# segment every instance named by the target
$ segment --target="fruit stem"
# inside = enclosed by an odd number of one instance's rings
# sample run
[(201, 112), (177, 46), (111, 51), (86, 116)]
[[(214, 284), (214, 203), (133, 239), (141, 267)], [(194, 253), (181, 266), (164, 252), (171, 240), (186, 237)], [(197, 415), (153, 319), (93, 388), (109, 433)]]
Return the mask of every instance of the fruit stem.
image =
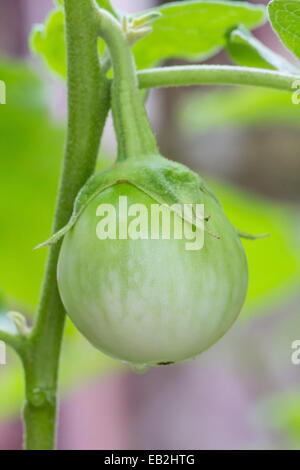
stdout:
[(119, 21), (108, 12), (100, 8), (96, 7), (96, 11), (98, 22), (99, 34), (105, 41), (109, 49), (113, 66), (114, 76), (112, 87), (112, 107), (114, 123), (118, 142), (118, 162), (130, 158), (140, 158), (146, 156), (156, 155), (158, 151), (156, 140), (147, 117), (139, 88), (134, 57), (127, 39), (126, 31), (123, 31), (122, 26)]

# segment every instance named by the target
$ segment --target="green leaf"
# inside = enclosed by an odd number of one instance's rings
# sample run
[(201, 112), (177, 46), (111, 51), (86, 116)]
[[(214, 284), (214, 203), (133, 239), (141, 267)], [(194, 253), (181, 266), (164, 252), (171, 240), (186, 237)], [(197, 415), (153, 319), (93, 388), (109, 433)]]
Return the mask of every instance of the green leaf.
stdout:
[(190, 1), (188, 2), (177, 2), (165, 5), (156, 9), (163, 14), (153, 25), (153, 33), (140, 41), (133, 48), (137, 62), (138, 68), (146, 68), (172, 57), (183, 58), (192, 61), (198, 61), (203, 60), (213, 55), (225, 45), (225, 31), (240, 23), (250, 28), (257, 26), (265, 20), (265, 10), (263, 6), (253, 5), (246, 2), (214, 1)]
[[(29, 42), (31, 50), (40, 56), (48, 67), (62, 78), (66, 80), (67, 70), (67, 66), (66, 62), (67, 58), (66, 49), (65, 26), (64, 21), (64, 11), (62, 7), (58, 7), (48, 15), (44, 24), (38, 24), (33, 27), (30, 35)], [(100, 37), (98, 41), (99, 49), (99, 53), (102, 54), (105, 48), (105, 44)], [(114, 14), (114, 12), (107, 1), (105, 1), (106, 7), (108, 9)]]
[(298, 59), (300, 59), (300, 0), (272, 0), (268, 6), (269, 17), (273, 27), (286, 47), (295, 54)]
[[(153, 32), (148, 36), (140, 40), (133, 48), (138, 68), (146, 68), (169, 58), (178, 57), (190, 60), (203, 60), (213, 55), (225, 45), (225, 32), (237, 24), (243, 24), (248, 28), (252, 28), (261, 24), (265, 19), (265, 10), (263, 6), (253, 5), (246, 2), (212, 1), (194, 1), (170, 3), (154, 10), (161, 12), (162, 16), (153, 25)], [(56, 8), (48, 17), (44, 25), (35, 26), (32, 32), (30, 42), (33, 51), (43, 57), (48, 66), (62, 77), (66, 78), (66, 48), (64, 28), (64, 13), (62, 8)], [(102, 54), (104, 48), (103, 41), (99, 40), (99, 50)], [(111, 9), (110, 5), (106, 5), (107, 9)], [(139, 16), (149, 12), (141, 12)]]
[(49, 15), (44, 25), (40, 24), (34, 26), (30, 36), (30, 45), (32, 50), (43, 58), (49, 68), (55, 72), (63, 78), (66, 78), (66, 46), (64, 20), (64, 13), (62, 8), (58, 8)]
[(294, 450), (300, 450), (300, 394), (299, 389), (291, 389), (267, 398), (259, 407), (258, 411), (264, 419), (267, 429), (280, 434), (281, 435), (285, 434), (287, 447)]
[(229, 88), (205, 94), (201, 93), (198, 96), (193, 94), (192, 98), (185, 100), (180, 106), (178, 118), (180, 125), (190, 134), (205, 132), (219, 128), (250, 126), (290, 125), (299, 127), (299, 106), (292, 103), (291, 93), (283, 91), (272, 90), (259, 88), (239, 88), (227, 89)]
[(284, 71), (292, 73), (297, 73), (298, 71), (296, 67), (295, 67), (282, 57), (271, 50), (262, 43), (250, 33), (247, 29), (240, 25), (239, 27), (232, 30), (227, 34), (227, 44), (226, 42), (227, 51), (232, 60), (239, 65), (253, 67)]

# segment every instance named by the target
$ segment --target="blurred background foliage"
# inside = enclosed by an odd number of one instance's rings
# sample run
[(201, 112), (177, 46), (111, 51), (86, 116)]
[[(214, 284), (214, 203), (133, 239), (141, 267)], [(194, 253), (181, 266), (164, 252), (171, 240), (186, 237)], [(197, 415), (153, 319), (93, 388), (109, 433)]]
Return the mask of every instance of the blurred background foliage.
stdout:
[[(244, 241), (249, 263), (250, 277), (249, 294), (237, 327), (249, 333), (265, 318), (281, 317), (283, 330), (286, 305), (292, 304), (290, 308), (299, 311), (300, 253), (299, 193), (282, 199), (281, 192), (276, 192), (276, 179), (270, 193), (259, 190), (249, 174), (247, 182), (235, 172), (222, 174), (222, 168), (226, 163), (226, 155), (221, 154), (228, 142), (230, 147), (237, 133), (250, 132), (251, 139), (256, 139), (255, 131), (264, 129), (264, 142), (271, 138), (268, 129), (279, 133), (286, 132), (285, 138), (289, 140), (291, 128), (295, 131), (294, 144), (280, 159), (288, 161), (292, 153), (299, 152), (299, 107), (292, 105), (290, 94), (270, 90), (210, 87), (184, 92), (175, 90), (157, 92), (153, 102), (161, 116), (159, 122), (155, 123), (164, 153), (192, 166), (203, 175), (207, 174), (208, 182), (218, 196), (229, 218), (237, 228), (255, 234), (269, 233), (270, 237), (256, 242)], [(0, 107), (0, 264), (0, 327), (13, 328), (4, 313), (15, 308), (26, 314), (31, 322), (36, 308), (47, 253), (46, 249), (34, 251), (34, 247), (49, 236), (51, 227), (65, 138), (65, 121), (51, 111), (49, 80), (41, 68), (24, 57), (12, 59), (3, 55), (0, 61), (0, 79), (7, 83), (7, 104)], [(62, 387), (66, 394), (80, 384), (113, 370), (117, 370), (122, 366), (92, 348), (68, 321), (63, 351), (62, 374)], [(259, 414), (263, 417), (264, 425), (271, 433), (280, 431), (283, 436), (280, 445), (288, 447), (298, 447), (300, 438), (300, 409), (299, 380), (292, 378), (286, 388), (263, 397)], [(36, 50), (44, 55), (56, 73), (65, 76), (64, 52), (61, 11), (50, 17), (45, 30), (40, 26), (36, 28), (32, 41)], [(0, 419), (14, 416), (21, 405), (23, 394), (22, 376), (19, 363), (14, 355), (9, 355), (9, 365), (0, 371)], [(224, 31), (238, 22), (236, 17), (219, 27), (219, 33), (204, 30), (206, 22), (202, 19), (200, 32), (216, 39), (215, 45), (208, 41), (204, 51), (194, 51), (189, 43), (187, 59), (201, 56), (203, 60), (215, 55), (225, 43)], [(156, 55), (150, 58), (143, 55), (142, 43), (136, 47), (136, 54), (150, 65), (173, 55), (172, 51), (162, 51), (159, 57), (157, 44), (162, 40), (158, 24), (156, 34), (152, 36), (153, 45), (144, 43)], [(201, 142), (214, 146), (216, 137), (220, 139), (218, 146), (219, 156), (213, 165), (205, 163), (210, 159)], [(245, 26), (251, 27), (262, 22), (264, 13), (253, 10), (254, 19), (244, 19)], [(104, 147), (99, 159), (99, 166), (109, 165), (111, 152)], [(285, 338), (279, 350), (285, 352), (289, 362), (290, 344)], [(201, 159), (197, 160), (193, 157), (193, 145), (201, 149)], [(185, 32), (188, 26), (195, 27), (191, 21), (192, 9), (183, 26)], [(290, 175), (284, 174), (286, 187), (294, 178), (292, 165)], [(269, 146), (267, 163), (272, 165), (272, 146)], [(221, 52), (215, 60), (227, 63), (225, 55)], [(156, 378), (159, 390), (161, 373)], [(262, 179), (273, 179), (266, 173)], [(106, 138), (106, 148), (111, 147)], [(237, 157), (243, 159), (243, 153)]]
[[(5, 81), (7, 89), (7, 104), (1, 108), (0, 119), (0, 144), (1, 166), (0, 205), (0, 250), (1, 268), (0, 272), (1, 304), (0, 324), (2, 328), (12, 328), (11, 324), (5, 314), (9, 310), (20, 310), (32, 318), (36, 307), (47, 254), (47, 250), (34, 251), (34, 247), (48, 236), (51, 230), (51, 216), (54, 212), (56, 194), (63, 152), (65, 133), (64, 124), (55, 121), (49, 112), (47, 100), (47, 88), (33, 67), (23, 62), (3, 60), (0, 63), (0, 78)], [(68, 324), (62, 371), (63, 376), (62, 383), (71, 386), (74, 381), (80, 381), (94, 373), (117, 366), (105, 356), (97, 353), (76, 331), (72, 326)], [(12, 358), (13, 364), (0, 373), (0, 416), (15, 413), (21, 405), (23, 396), (22, 375), (16, 358)]]
[[(283, 91), (272, 90), (259, 88), (233, 88), (229, 87), (225, 90), (221, 88), (209, 94), (203, 93), (194, 93), (190, 99), (185, 99), (180, 108), (178, 117), (179, 121), (179, 126), (183, 126), (186, 132), (188, 132), (192, 135), (222, 128), (243, 127), (248, 126), (257, 127), (286, 126), (299, 128), (299, 111), (297, 106), (292, 104), (290, 93)], [(206, 109), (205, 115), (201, 110)]]

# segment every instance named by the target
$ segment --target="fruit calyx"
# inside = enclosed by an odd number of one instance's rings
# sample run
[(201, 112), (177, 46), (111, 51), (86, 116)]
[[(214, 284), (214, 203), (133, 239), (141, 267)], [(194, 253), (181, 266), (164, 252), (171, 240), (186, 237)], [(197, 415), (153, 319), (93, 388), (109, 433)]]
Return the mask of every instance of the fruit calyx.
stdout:
[[(203, 197), (204, 193), (210, 195), (221, 207), (220, 203), (201, 177), (183, 165), (166, 159), (157, 155), (155, 155), (144, 160), (128, 160), (118, 163), (113, 166), (99, 172), (92, 176), (81, 190), (78, 195), (75, 202), (73, 212), (68, 224), (46, 241), (37, 247), (50, 246), (57, 243), (75, 224), (83, 211), (95, 197), (107, 189), (119, 184), (128, 183), (145, 193), (158, 203), (162, 205), (166, 205), (184, 220), (200, 229), (204, 230), (210, 235), (218, 239), (220, 235), (210, 232), (208, 227), (204, 226), (210, 219), (210, 214), (202, 218), (197, 215), (193, 209), (195, 204), (203, 204)], [(179, 207), (190, 203), (192, 211), (190, 215), (185, 211), (178, 210)]]

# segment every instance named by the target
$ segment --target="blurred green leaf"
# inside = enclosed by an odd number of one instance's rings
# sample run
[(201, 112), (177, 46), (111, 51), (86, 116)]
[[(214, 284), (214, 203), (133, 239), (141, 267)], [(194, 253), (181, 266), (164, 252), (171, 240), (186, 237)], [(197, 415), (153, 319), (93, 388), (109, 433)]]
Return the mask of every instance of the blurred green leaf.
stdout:
[[(0, 60), (0, 79), (5, 80), (7, 87), (7, 105), (0, 105), (0, 173), (1, 177), (0, 194), (0, 257), (1, 261), (0, 278), (0, 287), (3, 291), (9, 308), (33, 312), (37, 304), (48, 249), (34, 251), (34, 247), (50, 235), (65, 139), (65, 128), (61, 123), (54, 123), (48, 111), (47, 94), (43, 83), (28, 65)], [(100, 162), (103, 166), (106, 159), (102, 158)]]
[(248, 191), (244, 191), (233, 185), (212, 181), (210, 185), (220, 200), (227, 216), (235, 227), (248, 232), (256, 234), (269, 233), (270, 237), (254, 241), (242, 240), (246, 251), (249, 268), (249, 289), (246, 303), (243, 310), (244, 317), (249, 318), (266, 312), (273, 306), (283, 301), (291, 295), (295, 295), (299, 291), (300, 273), (300, 262), (299, 217), (297, 209), (290, 205), (271, 201)]
[[(264, 6), (252, 5), (246, 2), (210, 1), (200, 1), (177, 2), (164, 5), (156, 9), (163, 14), (153, 25), (153, 33), (138, 42), (133, 48), (138, 68), (146, 68), (172, 57), (178, 57), (190, 60), (203, 60), (215, 54), (219, 49), (225, 45), (225, 33), (227, 29), (241, 23), (250, 28), (260, 25), (265, 19), (265, 10)], [(66, 47), (64, 31), (64, 15), (62, 7), (57, 7), (47, 18), (44, 25), (38, 25), (33, 28), (30, 41), (32, 50), (43, 57), (49, 67), (65, 79), (66, 75)], [(101, 53), (104, 49), (103, 41), (99, 40), (99, 47)]]
[(152, 33), (137, 43), (133, 48), (137, 62), (138, 68), (146, 68), (172, 57), (181, 58), (193, 61), (203, 60), (215, 54), (219, 49), (225, 45), (225, 33), (227, 29), (241, 23), (250, 28), (260, 25), (265, 20), (265, 10), (263, 6), (253, 5), (246, 2), (210, 1), (191, 1), (187, 2), (176, 2), (164, 5), (156, 9), (163, 14), (154, 24)]
[(24, 110), (32, 115), (34, 114), (45, 115), (47, 112), (48, 105), (44, 85), (42, 81), (33, 70), (29, 66), (22, 62), (14, 62), (0, 58), (0, 79), (6, 83), (7, 102), (6, 105), (1, 105), (0, 110), (1, 112), (0, 117), (2, 121), (5, 121), (5, 117), (9, 114), (14, 113), (17, 115), (19, 111)]
[(7, 84), (7, 104), (0, 107), (0, 160), (1, 174), (0, 197), (0, 256), (1, 262), (0, 283), (6, 298), (14, 303), (14, 298), (32, 312), (37, 302), (47, 251), (34, 252), (33, 248), (50, 233), (58, 182), (58, 176), (62, 158), (65, 132), (63, 127), (54, 123), (48, 114), (46, 96), (44, 85), (27, 65), (0, 60), (0, 76)]
[(271, 50), (262, 43), (243, 26), (239, 26), (231, 31), (226, 35), (227, 40), (226, 45), (227, 51), (232, 60), (239, 65), (252, 67), (272, 69), (275, 70), (287, 71), (291, 73), (297, 73), (298, 71), (296, 67), (295, 67), (282, 57)]
[(198, 96), (194, 94), (189, 98), (185, 99), (180, 106), (178, 116), (179, 123), (187, 132), (192, 133), (204, 132), (222, 127), (260, 126), (258, 125), (268, 126), (276, 124), (286, 126), (288, 125), (299, 126), (299, 115), (300, 111), (299, 106), (292, 103), (291, 93), (283, 91), (272, 90), (259, 88), (230, 88), (214, 91), (210, 93), (199, 93)]
[[(42, 58), (47, 66), (53, 71), (58, 74), (61, 78), (66, 79), (67, 72), (66, 57), (66, 43), (65, 34), (64, 13), (63, 6), (59, 7), (52, 11), (46, 19), (44, 24), (38, 24), (34, 25), (31, 32), (29, 41), (31, 50)], [(99, 38), (98, 42), (100, 55), (103, 53), (105, 46), (103, 41)]]
[(289, 449), (300, 450), (300, 390), (294, 390), (277, 395), (265, 401), (261, 408), (261, 412), (267, 425), (270, 430), (278, 432), (281, 436), (285, 436), (287, 441), (287, 446)]
[(46, 20), (44, 25), (40, 24), (34, 26), (30, 38), (30, 45), (32, 50), (42, 57), (51, 70), (52, 70), (65, 79), (66, 77), (66, 46), (64, 20), (64, 13), (62, 8), (58, 8), (49, 15)]
[(286, 47), (296, 55), (299, 60), (300, 58), (300, 0), (272, 0), (268, 6), (269, 17), (273, 27)]

